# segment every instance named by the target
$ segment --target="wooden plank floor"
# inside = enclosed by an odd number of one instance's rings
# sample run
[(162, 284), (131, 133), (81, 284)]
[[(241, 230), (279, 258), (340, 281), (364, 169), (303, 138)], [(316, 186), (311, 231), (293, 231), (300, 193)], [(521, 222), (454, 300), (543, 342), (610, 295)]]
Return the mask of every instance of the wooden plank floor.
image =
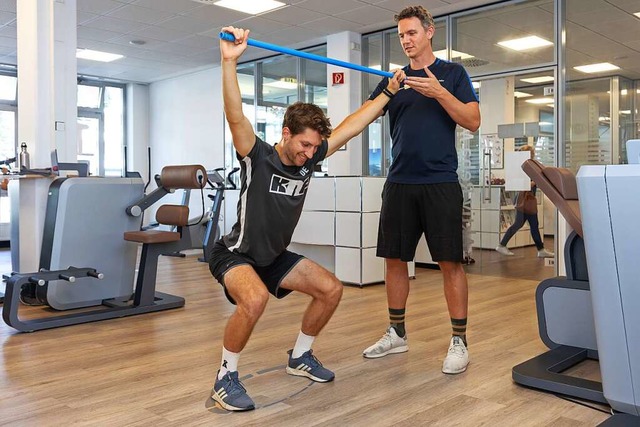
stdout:
[(249, 413), (228, 413), (213, 406), (209, 393), (220, 359), (223, 325), (233, 309), (204, 265), (191, 256), (184, 259), (162, 257), (158, 276), (159, 290), (185, 296), (187, 303), (182, 309), (20, 335), (4, 324), (0, 325), (0, 425), (38, 426), (97, 425), (120, 426), (194, 426), (198, 425), (255, 426), (362, 426), (421, 425), (454, 426), (594, 426), (606, 419), (606, 414), (550, 395), (516, 386), (511, 379), (511, 367), (545, 350), (537, 334), (534, 301), (535, 281), (470, 275), (470, 367), (466, 373), (450, 377), (439, 372), (450, 334), (439, 271), (419, 269), (412, 286), (408, 309), (409, 352), (376, 360), (363, 360), (361, 351), (380, 337), (387, 325), (384, 287), (379, 285), (362, 288), (346, 287), (343, 300), (331, 322), (316, 341), (313, 349), (325, 365), (336, 372), (335, 382), (321, 385), (284, 373), (287, 351), (294, 343), (308, 298), (294, 294), (281, 301), (271, 300), (240, 360), (240, 375), (259, 408)]

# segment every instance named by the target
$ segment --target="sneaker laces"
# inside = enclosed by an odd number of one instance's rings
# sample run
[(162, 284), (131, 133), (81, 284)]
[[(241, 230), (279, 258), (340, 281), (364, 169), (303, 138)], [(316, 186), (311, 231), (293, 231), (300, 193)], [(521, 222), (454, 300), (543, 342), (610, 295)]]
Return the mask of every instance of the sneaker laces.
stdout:
[(392, 337), (389, 330), (386, 331), (384, 335), (380, 338), (376, 344), (376, 346), (380, 346), (385, 347), (385, 344), (388, 344), (390, 346), (393, 344), (392, 339)]
[(458, 337), (454, 337), (451, 345), (448, 350), (449, 353), (453, 353), (457, 355), (458, 356), (463, 356), (465, 351), (465, 349), (463, 341)]
[(239, 378), (236, 378), (232, 377), (229, 373), (229, 380), (228, 382), (229, 386), (227, 390), (227, 392), (229, 395), (241, 393), (246, 393), (246, 389), (243, 385)]
[(323, 366), (321, 362), (319, 361), (315, 355), (313, 355), (313, 350), (309, 350), (308, 354), (309, 362), (311, 363), (306, 363), (313, 368), (320, 367), (322, 367)]

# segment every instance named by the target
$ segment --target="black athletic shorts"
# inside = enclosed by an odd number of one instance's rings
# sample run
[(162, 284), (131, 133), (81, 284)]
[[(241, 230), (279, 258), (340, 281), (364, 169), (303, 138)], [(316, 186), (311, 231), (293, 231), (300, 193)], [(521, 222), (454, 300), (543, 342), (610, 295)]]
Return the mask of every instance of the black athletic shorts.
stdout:
[(463, 198), (460, 183), (414, 184), (399, 184), (386, 181), (382, 195), (382, 205), (378, 232), (377, 257), (399, 259), (408, 262), (413, 260), (419, 239), (424, 232), (432, 260), (462, 262), (462, 210)]
[(269, 266), (256, 266), (251, 259), (240, 254), (230, 251), (220, 238), (214, 245), (209, 263), (209, 269), (213, 275), (223, 287), (227, 298), (231, 303), (237, 304), (229, 294), (224, 283), (224, 277), (227, 272), (233, 268), (242, 265), (251, 265), (264, 283), (271, 294), (280, 299), (291, 293), (291, 290), (280, 288), (281, 282), (299, 261), (305, 258), (301, 255), (288, 251), (281, 253)]

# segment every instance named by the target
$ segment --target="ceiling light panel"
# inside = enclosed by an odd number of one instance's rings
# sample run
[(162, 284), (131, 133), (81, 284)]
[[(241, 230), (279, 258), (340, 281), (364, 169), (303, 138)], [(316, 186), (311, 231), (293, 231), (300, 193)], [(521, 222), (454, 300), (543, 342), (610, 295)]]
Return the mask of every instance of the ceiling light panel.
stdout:
[[(458, 59), (462, 60), (472, 58), (474, 58), (474, 56), (466, 53), (457, 51), (455, 50), (451, 50), (451, 58), (454, 59)], [(441, 49), (443, 50), (438, 50), (433, 52), (436, 57), (446, 60), (447, 58), (447, 53), (446, 49)]]
[(77, 58), (90, 60), (102, 62), (111, 62), (115, 60), (123, 58), (124, 56), (119, 54), (115, 54), (93, 50), (87, 49), (77, 49), (76, 56)]
[(525, 102), (535, 104), (544, 104), (553, 103), (554, 99), (553, 98), (545, 97), (543, 98), (536, 98), (525, 100)]
[[(214, 5), (227, 8), (249, 14), (255, 15), (276, 9), (286, 6), (286, 4), (275, 0), (220, 0), (213, 3)], [(212, 2), (204, 2), (208, 4)]]
[(554, 77), (552, 76), (540, 76), (536, 77), (526, 78), (521, 79), (521, 81), (534, 84), (543, 83), (547, 82), (554, 81)]
[(544, 47), (553, 45), (553, 43), (547, 40), (537, 36), (530, 36), (526, 37), (498, 42), (498, 45), (512, 50), (521, 51)]
[(616, 70), (620, 68), (613, 64), (606, 62), (602, 63), (598, 63), (572, 67), (576, 70), (581, 72), (590, 74)]

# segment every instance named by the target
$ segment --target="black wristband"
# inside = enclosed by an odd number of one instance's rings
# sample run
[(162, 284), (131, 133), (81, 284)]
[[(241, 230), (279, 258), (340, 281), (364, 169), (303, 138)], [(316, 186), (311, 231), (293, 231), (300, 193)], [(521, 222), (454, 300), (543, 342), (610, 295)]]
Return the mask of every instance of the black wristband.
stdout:
[(385, 87), (382, 91), (387, 97), (392, 98), (396, 95), (391, 92), (391, 91), (386, 88)]

